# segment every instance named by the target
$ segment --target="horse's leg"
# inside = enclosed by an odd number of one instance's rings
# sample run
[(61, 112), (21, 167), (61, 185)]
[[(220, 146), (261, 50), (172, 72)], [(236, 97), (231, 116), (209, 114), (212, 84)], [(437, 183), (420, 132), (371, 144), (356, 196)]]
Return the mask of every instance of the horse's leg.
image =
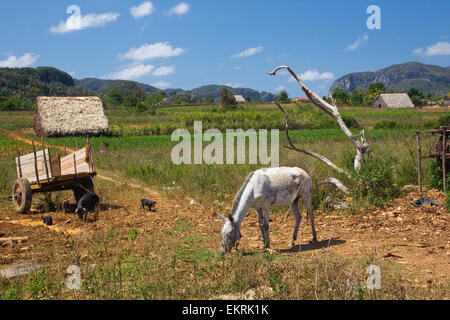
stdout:
[(259, 225), (261, 232), (262, 240), (265, 247), (266, 239), (264, 224), (263, 210), (261, 209), (256, 209), (258, 217)]
[(301, 195), (304, 205), (306, 209), (311, 222), (313, 238), (312, 242), (315, 243), (317, 243), (317, 237), (314, 222), (314, 214), (312, 208), (312, 190), (307, 190), (309, 191), (305, 192)]
[(296, 239), (297, 240), (298, 231), (300, 223), (302, 218), (298, 208), (298, 203), (299, 197), (297, 197), (291, 205), (290, 208), (294, 216), (295, 222), (293, 235), (291, 244), (292, 248), (295, 244)]
[(264, 248), (268, 248), (270, 247), (269, 228), (269, 218), (270, 208), (264, 208), (263, 210), (264, 222), (265, 238), (265, 243)]

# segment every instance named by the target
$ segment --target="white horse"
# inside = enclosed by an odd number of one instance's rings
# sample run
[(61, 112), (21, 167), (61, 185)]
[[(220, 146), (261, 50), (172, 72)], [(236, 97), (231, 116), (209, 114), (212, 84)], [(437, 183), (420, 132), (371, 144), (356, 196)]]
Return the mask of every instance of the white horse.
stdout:
[(279, 167), (273, 168), (259, 169), (249, 174), (235, 198), (231, 212), (227, 218), (219, 214), (218, 215), (223, 221), (221, 250), (222, 254), (230, 252), (242, 236), (240, 232), (240, 227), (245, 216), (250, 208), (254, 208), (258, 215), (259, 222), (264, 248), (269, 248), (270, 244), (269, 235), (269, 213), (271, 207), (289, 206), (295, 218), (295, 225), (291, 245), (293, 247), (297, 238), (298, 230), (301, 220), (301, 215), (298, 209), (298, 201), (301, 197), (311, 221), (313, 237), (313, 242), (316, 243), (317, 239), (314, 224), (314, 217), (312, 209), (312, 181), (308, 174), (302, 169), (295, 167)]

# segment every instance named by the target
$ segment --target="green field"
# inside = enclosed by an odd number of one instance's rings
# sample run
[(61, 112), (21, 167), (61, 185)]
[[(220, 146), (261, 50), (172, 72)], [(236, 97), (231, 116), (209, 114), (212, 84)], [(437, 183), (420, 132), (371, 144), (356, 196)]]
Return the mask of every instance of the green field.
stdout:
[[(210, 200), (218, 194), (220, 198), (230, 199), (248, 172), (257, 169), (261, 165), (174, 165), (170, 157), (171, 149), (178, 143), (171, 141), (170, 133), (177, 128), (192, 128), (193, 120), (203, 120), (203, 129), (216, 128), (224, 132), (226, 128), (256, 128), (280, 128), (280, 146), (287, 144), (284, 131), (284, 117), (274, 104), (247, 105), (243, 110), (230, 112), (217, 112), (217, 105), (205, 106), (172, 106), (159, 108), (154, 116), (146, 112), (134, 113), (123, 109), (105, 110), (113, 129), (113, 136), (91, 137), (96, 166), (100, 169), (112, 171), (126, 179), (136, 179), (162, 191), (174, 182), (185, 191), (179, 192), (179, 196), (200, 196)], [(447, 108), (407, 110), (382, 110), (358, 107), (341, 107), (342, 116), (356, 120), (358, 127), (365, 129), (367, 138), (374, 152), (375, 158), (387, 161), (393, 172), (395, 182), (401, 185), (416, 183), (417, 175), (414, 131), (429, 128), (433, 128), (448, 120), (450, 113)], [(354, 146), (338, 127), (333, 119), (309, 104), (287, 104), (294, 129), (290, 132), (294, 143), (310, 151), (316, 152), (324, 155), (341, 167), (351, 170), (351, 159), (354, 155)], [(331, 169), (315, 159), (281, 148), (280, 153), (280, 166), (299, 166), (305, 168), (311, 175), (314, 181), (336, 175)], [(33, 114), (29, 112), (1, 112), (0, 119), (1, 127), (33, 139), (32, 122)], [(85, 137), (62, 137), (45, 139), (47, 144), (73, 147), (85, 145)], [(15, 150), (15, 146), (11, 139), (1, 139), (0, 150), (7, 151)], [(390, 129), (372, 129), (387, 120), (396, 124)], [(426, 136), (424, 143), (431, 142), (433, 138)], [(163, 134), (146, 134), (155, 130)], [(317, 197), (316, 205), (320, 205), (321, 197)], [(355, 134), (362, 129), (352, 128)], [(22, 142), (18, 147), (25, 147)], [(318, 189), (318, 194), (324, 193)]]

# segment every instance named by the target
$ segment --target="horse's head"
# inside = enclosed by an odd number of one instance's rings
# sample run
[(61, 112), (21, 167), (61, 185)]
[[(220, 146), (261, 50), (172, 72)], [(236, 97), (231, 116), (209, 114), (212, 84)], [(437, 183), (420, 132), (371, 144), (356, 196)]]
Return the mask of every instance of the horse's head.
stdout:
[(238, 242), (242, 236), (240, 232), (239, 228), (234, 221), (232, 216), (230, 214), (227, 218), (220, 214), (217, 215), (224, 221), (224, 225), (222, 229), (222, 234), (221, 251), (222, 255), (231, 251), (234, 246), (238, 247), (237, 246)]

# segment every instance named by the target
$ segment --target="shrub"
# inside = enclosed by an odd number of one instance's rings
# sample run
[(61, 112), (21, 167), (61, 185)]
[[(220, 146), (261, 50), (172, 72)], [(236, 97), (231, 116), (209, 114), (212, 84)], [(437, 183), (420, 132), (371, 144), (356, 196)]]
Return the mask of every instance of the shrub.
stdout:
[(360, 127), (357, 121), (354, 117), (348, 116), (342, 116), (342, 118), (344, 122), (348, 128), (357, 128), (359, 129)]
[(222, 107), (223, 108), (225, 112), (226, 110), (224, 109), (232, 109), (236, 107), (238, 105), (234, 96), (230, 91), (225, 88), (225, 89), (222, 90), (220, 94)]
[[(434, 161), (430, 161), (427, 168), (428, 176), (429, 176), (428, 183), (429, 186), (434, 189), (443, 190), (443, 172), (441, 168), (440, 167), (440, 160), (438, 164)], [(448, 172), (447, 175), (447, 181), (449, 181), (450, 176), (450, 172)]]
[(278, 101), (281, 102), (287, 102), (289, 101), (289, 97), (287, 92), (284, 90), (283, 90), (279, 93), (278, 97)]
[(440, 117), (439, 120), (439, 125), (442, 126), (450, 126), (450, 114), (446, 114), (446, 115)]
[(376, 124), (374, 128), (375, 129), (393, 129), (397, 127), (397, 123), (395, 121), (385, 120), (384, 120), (377, 123)]
[(356, 198), (361, 200), (366, 199), (371, 205), (380, 206), (384, 205), (387, 201), (396, 197), (399, 195), (399, 188), (394, 182), (394, 175), (392, 165), (395, 161), (395, 159), (391, 158), (384, 159), (380, 158), (372, 160), (367, 159), (365, 163), (361, 167), (359, 171), (353, 171), (353, 177), (356, 182), (352, 184), (351, 189)]

